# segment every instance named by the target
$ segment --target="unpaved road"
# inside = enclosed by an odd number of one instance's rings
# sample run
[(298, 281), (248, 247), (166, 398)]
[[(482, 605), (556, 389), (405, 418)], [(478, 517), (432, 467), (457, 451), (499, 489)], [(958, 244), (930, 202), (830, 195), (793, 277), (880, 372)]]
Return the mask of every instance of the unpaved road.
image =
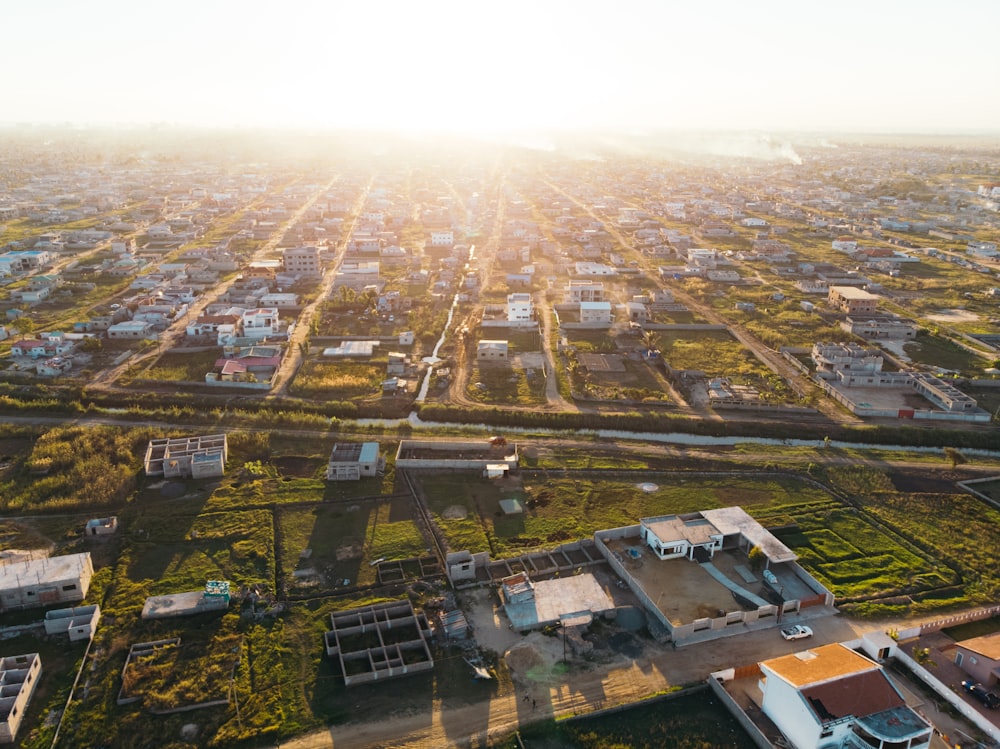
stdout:
[[(703, 682), (711, 672), (804, 649), (802, 643), (783, 641), (773, 628), (754, 631), (741, 630), (738, 636), (685, 646), (676, 650), (644, 640), (643, 654), (634, 660), (619, 655), (607, 663), (575, 661), (568, 672), (561, 674), (550, 673), (531, 683), (515, 675), (516, 692), (470, 704), (450, 706), (433, 699), (428, 710), (388, 716), (381, 721), (344, 724), (279, 744), (286, 749), (364, 749), (371, 747), (392, 747), (410, 749), (439, 749), (450, 746), (484, 747), (487, 740), (505, 736), (520, 726), (548, 717), (584, 713), (638, 700), (670, 687)], [(807, 619), (816, 633), (812, 644), (847, 640), (874, 629), (884, 629), (888, 623), (857, 622), (835, 615)], [(560, 646), (557, 638), (545, 638)]]

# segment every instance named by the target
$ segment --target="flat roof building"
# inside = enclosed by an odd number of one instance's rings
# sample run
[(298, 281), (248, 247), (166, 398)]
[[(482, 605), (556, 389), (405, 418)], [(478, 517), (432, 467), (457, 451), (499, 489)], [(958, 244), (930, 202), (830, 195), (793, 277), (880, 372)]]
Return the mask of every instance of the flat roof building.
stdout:
[(332, 481), (358, 480), (364, 477), (373, 477), (385, 470), (385, 458), (380, 455), (379, 442), (366, 442), (364, 443), (335, 443), (332, 449), (327, 469), (326, 479)]
[(0, 612), (84, 600), (94, 571), (90, 552), (79, 553), (38, 559), (0, 562)]

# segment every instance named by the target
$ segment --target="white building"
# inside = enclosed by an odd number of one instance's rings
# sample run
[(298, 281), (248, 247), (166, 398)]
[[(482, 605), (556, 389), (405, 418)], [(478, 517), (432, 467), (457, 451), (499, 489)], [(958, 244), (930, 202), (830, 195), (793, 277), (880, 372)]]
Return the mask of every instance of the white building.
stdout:
[(184, 477), (201, 478), (223, 476), (228, 455), (228, 443), (225, 433), (207, 436), (172, 439), (168, 438), (151, 440), (148, 444), (144, 460), (145, 473), (149, 476), (162, 475), (167, 478)]
[(330, 481), (358, 480), (364, 477), (373, 477), (379, 475), (385, 469), (385, 459), (380, 453), (378, 442), (365, 442), (363, 443), (335, 443), (332, 449), (327, 469), (326, 478)]
[(794, 749), (903, 749), (925, 749), (930, 746), (932, 727), (925, 719), (906, 705), (904, 697), (878, 663), (839, 643), (835, 643), (765, 661), (759, 664), (763, 675), (760, 687), (763, 694), (762, 710), (776, 725)]
[(454, 245), (454, 233), (450, 230), (438, 230), (430, 232), (430, 245), (433, 247), (450, 247)]
[(534, 315), (532, 299), (530, 293), (512, 293), (507, 296), (507, 322), (528, 321), (532, 320)]
[(580, 302), (579, 306), (580, 324), (589, 324), (610, 325), (612, 318), (612, 311), (611, 302)]
[(508, 341), (504, 340), (482, 340), (478, 342), (477, 353), (477, 360), (508, 361), (509, 349)]

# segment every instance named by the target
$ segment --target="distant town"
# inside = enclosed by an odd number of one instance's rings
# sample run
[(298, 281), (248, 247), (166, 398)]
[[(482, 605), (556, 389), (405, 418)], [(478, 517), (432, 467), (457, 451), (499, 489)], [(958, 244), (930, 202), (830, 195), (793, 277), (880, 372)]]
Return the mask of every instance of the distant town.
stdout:
[(332, 133), (7, 127), (0, 142), (0, 742), (22, 747), (268, 746), (333, 747), (711, 746), (877, 749), (1000, 745), (1000, 154), (993, 140), (970, 137), (647, 135), (492, 142)]

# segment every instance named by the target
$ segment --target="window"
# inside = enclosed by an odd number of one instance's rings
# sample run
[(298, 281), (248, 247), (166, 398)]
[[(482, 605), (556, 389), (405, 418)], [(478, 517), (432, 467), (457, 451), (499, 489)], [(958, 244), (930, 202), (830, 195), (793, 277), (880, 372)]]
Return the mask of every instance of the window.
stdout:
[(65, 592), (72, 591), (77, 589), (77, 585), (75, 584), (68, 584), (70, 585), (66, 585), (62, 586), (62, 590)]

